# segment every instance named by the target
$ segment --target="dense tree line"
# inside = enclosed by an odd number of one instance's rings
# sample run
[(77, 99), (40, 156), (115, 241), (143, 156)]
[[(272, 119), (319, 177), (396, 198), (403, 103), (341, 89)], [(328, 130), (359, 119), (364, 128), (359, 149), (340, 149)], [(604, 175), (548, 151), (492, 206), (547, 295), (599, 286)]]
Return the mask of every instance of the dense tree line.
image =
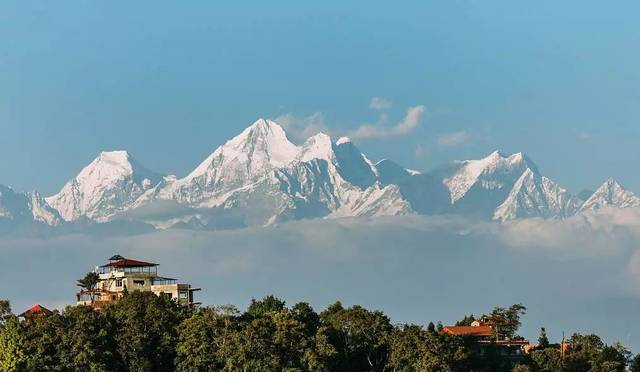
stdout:
[[(478, 354), (472, 340), (448, 335), (431, 322), (428, 327), (394, 324), (383, 313), (356, 306), (346, 308), (338, 302), (318, 314), (305, 302), (289, 307), (282, 301), (272, 296), (253, 301), (244, 313), (231, 306), (190, 309), (177, 306), (172, 300), (145, 292), (132, 292), (120, 301), (99, 312), (84, 306), (72, 306), (48, 316), (22, 322), (13, 315), (7, 301), (0, 301), (0, 372), (277, 372), (500, 372), (508, 370), (495, 361), (497, 356)], [(595, 335), (574, 335), (569, 339), (570, 349), (563, 354), (559, 345), (550, 343), (543, 328), (539, 341), (540, 347), (524, 359), (524, 364), (513, 369), (518, 372), (603, 372), (624, 371), (628, 365), (633, 372), (640, 372), (640, 358), (631, 359), (629, 352), (620, 345), (606, 345)], [(520, 304), (507, 308), (496, 308), (489, 316), (509, 319), (502, 331), (514, 337), (525, 309)], [(470, 324), (475, 318), (471, 315), (460, 321), (462, 325)]]

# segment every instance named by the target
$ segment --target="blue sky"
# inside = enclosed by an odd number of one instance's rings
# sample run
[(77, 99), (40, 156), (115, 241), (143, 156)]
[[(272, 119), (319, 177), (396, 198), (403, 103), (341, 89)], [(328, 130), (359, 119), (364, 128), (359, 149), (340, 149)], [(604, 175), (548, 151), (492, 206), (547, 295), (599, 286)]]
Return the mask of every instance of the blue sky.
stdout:
[[(22, 190), (38, 189), (49, 195), (104, 149), (128, 149), (143, 165), (161, 172), (185, 175), (219, 145), (259, 117), (321, 118), (321, 124), (336, 134), (351, 133), (366, 122), (387, 129), (402, 121), (409, 107), (425, 106), (419, 126), (397, 135), (357, 140), (359, 147), (376, 160), (387, 156), (411, 168), (428, 169), (449, 160), (482, 156), (496, 149), (527, 152), (546, 174), (574, 192), (593, 187), (611, 175), (631, 189), (640, 192), (640, 174), (637, 170), (640, 108), (640, 27), (636, 26), (639, 2), (620, 0), (614, 4), (597, 1), (491, 1), (451, 0), (443, 1), (389, 2), (282, 2), (140, 1), (132, 2), (56, 1), (9, 1), (0, 5), (0, 159), (0, 182)], [(382, 114), (369, 106), (373, 97), (385, 98), (393, 104)]]

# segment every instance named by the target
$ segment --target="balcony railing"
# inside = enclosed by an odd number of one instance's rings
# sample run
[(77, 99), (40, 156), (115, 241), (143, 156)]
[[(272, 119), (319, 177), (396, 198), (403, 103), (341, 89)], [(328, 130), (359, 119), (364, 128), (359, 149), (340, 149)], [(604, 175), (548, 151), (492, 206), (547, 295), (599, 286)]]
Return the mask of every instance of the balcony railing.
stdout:
[(98, 269), (98, 274), (106, 274), (114, 272), (129, 273), (144, 273), (157, 274), (158, 270), (156, 265), (153, 267), (126, 267), (122, 268), (106, 267), (102, 267)]

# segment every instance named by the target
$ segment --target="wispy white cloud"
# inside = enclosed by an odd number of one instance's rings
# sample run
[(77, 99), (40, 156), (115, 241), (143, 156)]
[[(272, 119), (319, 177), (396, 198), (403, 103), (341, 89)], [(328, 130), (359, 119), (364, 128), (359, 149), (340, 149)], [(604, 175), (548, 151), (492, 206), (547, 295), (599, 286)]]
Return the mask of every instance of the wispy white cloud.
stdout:
[(324, 133), (330, 135), (334, 133), (325, 121), (324, 116), (321, 112), (316, 112), (308, 116), (298, 117), (291, 113), (288, 113), (275, 118), (274, 120), (282, 126), (290, 137), (290, 139), (298, 143), (303, 142), (308, 138), (319, 133)]
[(411, 107), (408, 109), (404, 120), (399, 123), (392, 131), (399, 135), (404, 135), (410, 133), (420, 125), (423, 115), (425, 111), (425, 106), (419, 105), (420, 106)]
[(411, 133), (420, 126), (426, 110), (424, 105), (413, 106), (408, 108), (403, 119), (393, 125), (389, 125), (389, 114), (386, 110), (392, 107), (392, 102), (388, 99), (380, 97), (373, 97), (369, 104), (369, 108), (376, 111), (378, 115), (378, 120), (374, 123), (367, 123), (360, 125), (356, 130), (341, 130), (327, 123), (322, 112), (316, 112), (308, 116), (297, 116), (292, 113), (287, 113), (272, 119), (282, 125), (289, 136), (294, 142), (300, 143), (304, 142), (307, 138), (319, 133), (324, 133), (333, 137), (338, 136), (347, 136), (356, 140), (379, 139), (404, 136)]
[(370, 102), (369, 108), (379, 111), (382, 111), (388, 109), (392, 107), (392, 103), (390, 100), (380, 97), (373, 97)]
[(409, 107), (403, 120), (399, 122), (394, 126), (390, 127), (385, 126), (380, 122), (376, 124), (364, 124), (355, 130), (349, 133), (349, 137), (356, 139), (377, 139), (403, 136), (412, 132), (420, 126), (424, 114), (426, 110), (425, 106), (419, 105), (420, 106)]
[(463, 145), (469, 142), (472, 137), (470, 132), (466, 130), (459, 131), (450, 133), (445, 133), (440, 135), (437, 141), (439, 146), (444, 147), (451, 147), (456, 146)]

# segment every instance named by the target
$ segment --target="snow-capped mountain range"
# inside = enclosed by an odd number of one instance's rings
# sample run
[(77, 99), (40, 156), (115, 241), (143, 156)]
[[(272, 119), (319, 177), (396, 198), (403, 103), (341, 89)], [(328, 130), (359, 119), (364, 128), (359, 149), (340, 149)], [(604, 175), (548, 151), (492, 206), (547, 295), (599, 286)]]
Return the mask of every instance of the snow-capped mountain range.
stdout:
[(270, 120), (260, 119), (241, 133), (218, 148), (185, 177), (164, 176), (148, 170), (137, 162), (125, 151), (103, 152), (55, 195), (43, 198), (37, 192), (22, 194), (0, 185), (0, 223), (24, 224), (29, 223), (57, 226), (82, 221), (105, 223), (118, 220), (141, 222), (161, 229), (174, 227), (208, 229), (217, 229), (264, 225), (299, 219), (416, 214), (459, 214), (502, 221), (533, 217), (560, 219), (606, 207), (640, 207), (640, 199), (610, 178), (584, 201), (574, 196), (550, 179), (541, 174), (535, 164), (522, 153), (506, 155), (496, 151), (482, 159), (455, 162), (430, 173), (422, 173), (404, 168), (388, 159), (374, 163), (346, 137), (334, 141), (325, 134), (314, 135), (301, 145), (292, 144), (281, 126)]

